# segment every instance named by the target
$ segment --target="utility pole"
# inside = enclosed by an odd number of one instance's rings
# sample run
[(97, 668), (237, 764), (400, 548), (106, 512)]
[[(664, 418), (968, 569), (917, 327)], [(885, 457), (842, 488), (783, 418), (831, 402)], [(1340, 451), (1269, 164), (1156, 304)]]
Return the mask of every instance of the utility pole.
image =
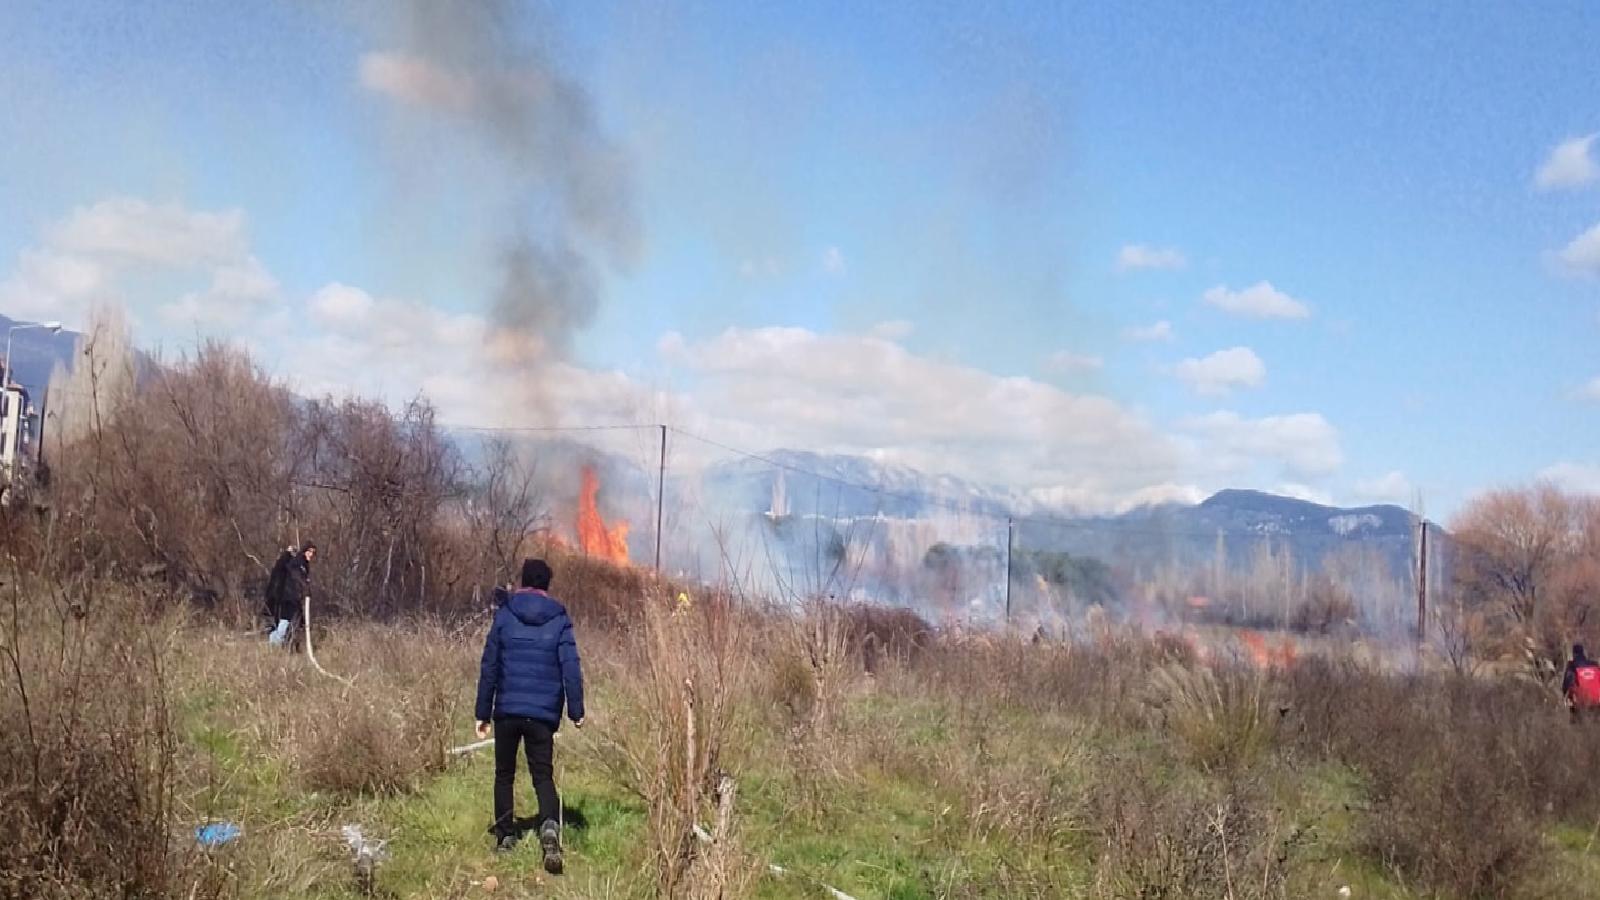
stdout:
[(45, 428), (46, 418), (49, 412), (50, 391), (48, 385), (46, 385), (38, 412), (38, 425), (35, 431), (35, 438), (37, 442), (35, 466), (36, 472), (42, 472), (45, 461)]
[(1425, 642), (1427, 626), (1427, 587), (1428, 565), (1428, 523), (1426, 518), (1420, 518), (1420, 534), (1418, 580), (1417, 617), (1417, 643), (1419, 647)]
[(659, 575), (661, 571), (663, 514), (664, 502), (664, 486), (665, 464), (667, 448), (667, 426), (663, 424), (659, 426), (660, 432), (660, 444), (658, 478), (657, 514), (655, 542), (655, 571)]
[(1011, 618), (1012, 570), (1012, 548), (1014, 540), (1014, 518), (1008, 515), (1007, 526), (1006, 555), (1006, 578), (1004, 600), (1004, 608), (1005, 622), (1009, 626)]

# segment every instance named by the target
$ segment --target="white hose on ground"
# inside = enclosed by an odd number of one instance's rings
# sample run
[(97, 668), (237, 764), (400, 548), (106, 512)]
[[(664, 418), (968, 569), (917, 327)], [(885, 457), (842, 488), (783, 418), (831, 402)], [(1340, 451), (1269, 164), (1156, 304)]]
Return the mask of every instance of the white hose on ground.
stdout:
[(313, 667), (320, 673), (349, 687), (353, 686), (350, 681), (335, 675), (323, 668), (317, 660), (314, 654), (311, 631), (310, 605), (310, 599), (307, 595), (303, 600), (303, 618), (304, 640), (307, 657)]

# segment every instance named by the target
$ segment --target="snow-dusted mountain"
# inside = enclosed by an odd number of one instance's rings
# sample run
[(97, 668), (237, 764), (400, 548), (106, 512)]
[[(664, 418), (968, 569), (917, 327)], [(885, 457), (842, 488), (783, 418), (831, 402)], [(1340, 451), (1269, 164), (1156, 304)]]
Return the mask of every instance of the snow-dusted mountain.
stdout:
[(1111, 515), (1081, 515), (1037, 509), (1023, 493), (854, 457), (818, 454), (801, 451), (778, 451), (767, 455), (768, 462), (744, 458), (712, 467), (704, 475), (705, 491), (721, 498), (721, 503), (754, 513), (839, 520), (882, 518), (897, 520), (995, 519), (1002, 535), (1005, 518), (1015, 516), (1014, 547), (1098, 557), (1123, 568), (1143, 569), (1162, 564), (1186, 566), (1215, 564), (1219, 542), (1229, 565), (1243, 563), (1262, 545), (1289, 552), (1301, 566), (1318, 566), (1330, 553), (1354, 544), (1375, 548), (1396, 573), (1409, 568), (1415, 534), (1415, 518), (1395, 505), (1337, 508), (1252, 490), (1224, 490), (1196, 505), (1168, 503)]

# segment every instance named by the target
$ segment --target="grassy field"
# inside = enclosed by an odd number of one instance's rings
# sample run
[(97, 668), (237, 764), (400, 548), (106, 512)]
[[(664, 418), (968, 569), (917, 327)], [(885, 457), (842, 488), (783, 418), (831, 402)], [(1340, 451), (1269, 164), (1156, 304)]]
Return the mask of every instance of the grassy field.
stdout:
[[(451, 758), (444, 749), (467, 742), (481, 622), (458, 627), (340, 623), (318, 627), (318, 656), (339, 681), (235, 628), (119, 595), (82, 617), (56, 618), (49, 603), (17, 608), (5, 634), (17, 661), (6, 703), (6, 789), (25, 814), (11, 823), (0, 896), (364, 897), (340, 830), (351, 823), (390, 843), (373, 892), (384, 897), (694, 897), (829, 898), (1064, 897), (1340, 897), (1370, 898), (1600, 896), (1600, 790), (1586, 786), (1590, 757), (1561, 761), (1592, 743), (1522, 685), (1482, 685), (1403, 677), (1308, 659), (1284, 674), (1202, 666), (1127, 634), (1076, 646), (930, 637), (906, 646), (835, 609), (791, 615), (716, 607), (649, 613), (624, 626), (581, 628), (594, 725), (559, 736), (556, 771), (569, 813), (567, 876), (545, 876), (533, 845), (498, 857), (487, 834), (492, 761), (487, 753)], [(207, 821), (238, 822), (243, 837), (214, 851), (193, 848), (192, 828)], [(716, 781), (726, 773), (738, 789), (719, 826)], [(715, 832), (715, 848), (687, 836), (693, 823)], [(521, 811), (531, 809), (526, 776), (517, 784)], [(94, 824), (121, 811), (126, 823)]]

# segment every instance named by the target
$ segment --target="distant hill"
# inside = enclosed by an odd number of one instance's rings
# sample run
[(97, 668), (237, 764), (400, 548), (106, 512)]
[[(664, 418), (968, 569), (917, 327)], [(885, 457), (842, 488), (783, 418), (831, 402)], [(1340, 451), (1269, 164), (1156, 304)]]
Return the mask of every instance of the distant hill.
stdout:
[[(71, 365), (79, 333), (67, 330), (52, 334), (44, 329), (29, 329), (16, 331), (11, 342), (13, 380), (21, 384), (36, 396), (41, 396), (57, 361)], [(6, 336), (14, 326), (25, 323), (0, 314), (0, 356), (4, 355)]]
[(959, 521), (990, 518), (998, 523), (988, 530), (1002, 543), (1005, 518), (1017, 511), (1013, 547), (1093, 556), (1126, 569), (1145, 569), (1166, 564), (1187, 568), (1216, 562), (1219, 540), (1229, 567), (1246, 564), (1259, 546), (1270, 545), (1276, 553), (1286, 548), (1302, 568), (1316, 567), (1339, 548), (1360, 545), (1376, 549), (1396, 574), (1409, 570), (1416, 524), (1411, 512), (1397, 506), (1332, 507), (1254, 490), (1224, 490), (1195, 505), (1172, 503), (1142, 507), (1114, 516), (1030, 510), (1028, 499), (1019, 492), (852, 457), (783, 450), (767, 454), (768, 462), (743, 458), (714, 466), (704, 475), (705, 489), (724, 505), (767, 516), (815, 517), (827, 520), (875, 519)]
[[(1039, 510), (1023, 491), (927, 473), (858, 456), (780, 449), (756, 459), (739, 456), (709, 466), (692, 477), (669, 468), (667, 483), (667, 534), (713, 523), (726, 534), (746, 533), (765, 557), (787, 542), (853, 540), (874, 543), (878, 555), (906, 565), (935, 542), (974, 547), (1002, 547), (1007, 516), (1017, 516), (1012, 546), (1023, 551), (1056, 551), (1095, 557), (1132, 573), (1166, 565), (1184, 568), (1216, 564), (1219, 543), (1229, 567), (1245, 565), (1261, 545), (1288, 550), (1302, 569), (1320, 565), (1329, 555), (1351, 545), (1375, 549), (1395, 574), (1410, 569), (1416, 524), (1411, 512), (1397, 506), (1332, 507), (1254, 490), (1223, 490), (1198, 504), (1159, 504), (1114, 515), (1087, 515)], [(620, 437), (606, 450), (569, 437), (521, 435), (515, 441), (537, 459), (539, 492), (557, 516), (569, 516), (576, 500), (578, 469), (592, 464), (602, 485), (599, 497), (602, 514), (631, 522), (630, 543), (637, 559), (653, 544), (655, 477), (654, 444)], [(40, 395), (57, 361), (71, 365), (79, 333), (19, 330), (14, 341), (16, 379)], [(480, 462), (485, 437), (476, 431), (454, 434), (470, 462)], [(685, 546), (702, 560), (712, 559), (727, 548), (684, 534)], [(15, 321), (0, 314), (0, 341)], [(1439, 534), (1441, 555), (1447, 551), (1448, 535)]]

